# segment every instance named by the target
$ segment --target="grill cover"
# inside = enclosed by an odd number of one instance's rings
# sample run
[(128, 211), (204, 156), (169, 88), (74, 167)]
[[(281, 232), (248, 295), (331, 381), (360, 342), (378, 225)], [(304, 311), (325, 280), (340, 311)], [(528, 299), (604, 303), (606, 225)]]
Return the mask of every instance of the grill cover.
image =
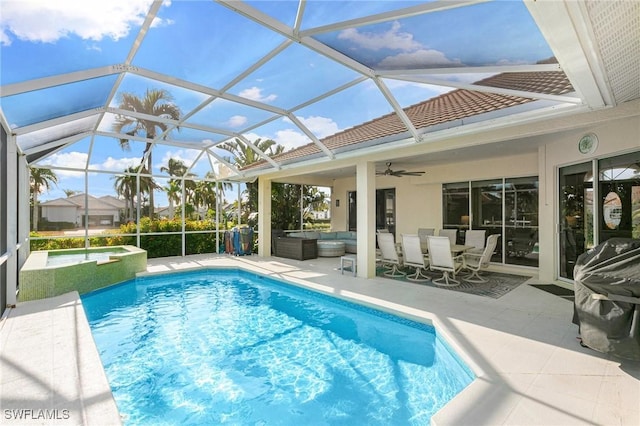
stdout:
[(579, 256), (574, 271), (575, 310), (574, 321), (578, 326), (583, 344), (594, 350), (627, 359), (640, 360), (640, 239), (612, 238)]

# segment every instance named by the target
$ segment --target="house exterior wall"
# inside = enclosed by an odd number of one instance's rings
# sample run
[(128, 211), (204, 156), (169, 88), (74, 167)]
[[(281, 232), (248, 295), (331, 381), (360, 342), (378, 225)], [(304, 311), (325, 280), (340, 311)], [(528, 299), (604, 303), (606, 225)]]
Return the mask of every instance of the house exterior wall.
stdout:
[(47, 220), (50, 222), (64, 222), (77, 223), (76, 216), (77, 207), (71, 206), (66, 207), (58, 206), (41, 206), (41, 212), (42, 218)]
[[(537, 152), (472, 161), (413, 167), (412, 170), (423, 170), (427, 172), (423, 177), (377, 177), (376, 189), (396, 188), (396, 209), (397, 235), (404, 233), (416, 233), (419, 227), (442, 228), (442, 183), (510, 177), (538, 176), (540, 182), (539, 205), (539, 237), (540, 251), (539, 268), (540, 280), (553, 281), (557, 279), (557, 212), (558, 204), (557, 176), (559, 167), (640, 150), (640, 119), (635, 116), (605, 122), (584, 128), (531, 138), (539, 147)], [(340, 200), (340, 206), (332, 205), (331, 226), (332, 230), (346, 230), (348, 225), (348, 205), (347, 192), (355, 190), (355, 177), (334, 180), (332, 195), (334, 200)], [(594, 132), (599, 138), (598, 148), (593, 154), (587, 155), (580, 154), (577, 148), (579, 139), (588, 132)]]
[[(422, 167), (416, 165), (415, 170), (422, 170), (426, 171), (425, 175), (420, 177), (391, 177), (381, 176), (376, 178), (376, 189), (396, 188), (396, 231), (398, 235), (405, 233), (416, 233), (418, 228), (433, 228), (438, 229), (442, 227), (442, 184), (455, 182), (510, 177), (533, 176), (538, 175), (538, 160), (537, 153), (529, 153), (515, 156), (508, 156), (468, 162), (449, 163), (445, 165)], [(336, 199), (340, 199), (340, 207), (332, 206), (331, 230), (346, 230), (348, 219), (347, 193), (355, 190), (355, 178), (335, 180), (332, 196)]]
[[(581, 163), (640, 150), (640, 120), (637, 116), (615, 120), (578, 131), (546, 136), (542, 139), (545, 143), (539, 148), (540, 168), (540, 225), (539, 239), (540, 247), (539, 272), (541, 280), (554, 280), (558, 275), (555, 259), (558, 259), (557, 229), (558, 219), (558, 185), (557, 178), (559, 168), (569, 165)], [(599, 141), (598, 146), (594, 153), (587, 155), (581, 154), (578, 150), (578, 141), (585, 133), (596, 133)]]

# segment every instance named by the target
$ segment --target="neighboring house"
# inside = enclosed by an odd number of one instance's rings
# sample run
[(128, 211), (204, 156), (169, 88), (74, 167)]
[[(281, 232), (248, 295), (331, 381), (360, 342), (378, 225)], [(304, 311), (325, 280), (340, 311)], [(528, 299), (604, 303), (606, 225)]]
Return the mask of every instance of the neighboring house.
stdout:
[[(77, 194), (69, 197), (51, 200), (41, 203), (41, 218), (50, 222), (67, 222), (74, 223), (78, 226), (85, 226), (85, 213), (87, 213), (88, 221), (88, 226), (107, 226), (109, 227), (119, 225), (121, 214), (125, 208), (125, 202), (112, 196), (104, 196), (99, 198), (89, 195), (81, 194)], [(85, 199), (87, 202), (87, 207), (85, 210)]]
[[(169, 208), (168, 206), (159, 206), (154, 209), (154, 214), (160, 219), (170, 219)], [(174, 210), (178, 210), (178, 211), (174, 211), (174, 215), (180, 218), (181, 211), (179, 211), (180, 210), (174, 208)]]
[(314, 220), (331, 220), (330, 209), (320, 211), (316, 210), (311, 211), (310, 213)]

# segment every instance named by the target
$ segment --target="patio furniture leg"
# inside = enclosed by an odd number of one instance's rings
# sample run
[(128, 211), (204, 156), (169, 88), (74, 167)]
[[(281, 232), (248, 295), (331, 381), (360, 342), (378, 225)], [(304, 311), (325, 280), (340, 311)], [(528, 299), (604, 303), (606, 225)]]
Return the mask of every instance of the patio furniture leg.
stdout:
[(433, 283), (440, 286), (446, 286), (451, 287), (460, 285), (460, 282), (454, 278), (450, 278), (448, 270), (447, 272), (446, 270), (441, 278), (432, 280)]

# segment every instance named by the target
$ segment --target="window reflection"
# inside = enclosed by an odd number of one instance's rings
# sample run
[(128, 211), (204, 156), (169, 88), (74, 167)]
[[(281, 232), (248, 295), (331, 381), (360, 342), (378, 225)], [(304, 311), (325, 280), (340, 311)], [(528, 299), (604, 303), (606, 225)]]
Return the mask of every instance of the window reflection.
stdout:
[(603, 210), (603, 215), (606, 227), (609, 229), (617, 229), (621, 222), (622, 214), (622, 203), (620, 198), (617, 193), (613, 192), (609, 192), (606, 196), (604, 201)]
[[(458, 243), (464, 242), (464, 234), (467, 229), (486, 230), (486, 237), (494, 233), (504, 237), (500, 239), (492, 260), (494, 262), (538, 267), (538, 198), (539, 186), (537, 176), (531, 177), (499, 179), (485, 181), (452, 183), (443, 184), (443, 227), (460, 229)], [(505, 255), (503, 261), (503, 250)]]

